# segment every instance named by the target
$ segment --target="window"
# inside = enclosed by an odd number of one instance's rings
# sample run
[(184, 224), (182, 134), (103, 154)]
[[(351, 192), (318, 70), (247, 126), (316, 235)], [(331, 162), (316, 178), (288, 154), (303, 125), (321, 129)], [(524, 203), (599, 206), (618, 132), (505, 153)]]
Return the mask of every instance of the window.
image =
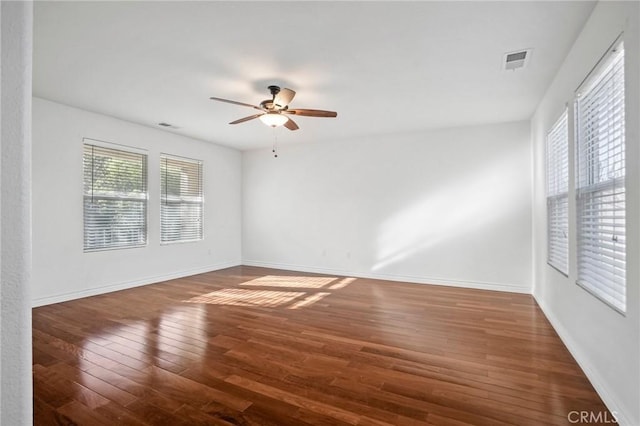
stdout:
[(84, 251), (91, 251), (116, 248), (138, 247), (146, 244), (147, 190), (147, 155), (85, 143), (83, 157), (84, 179)]
[(547, 194), (547, 260), (549, 264), (566, 275), (568, 274), (568, 135), (567, 114), (566, 110), (548, 133), (546, 142)]
[(583, 84), (577, 94), (576, 107), (577, 144), (576, 149), (577, 193), (578, 284), (617, 310), (624, 313), (626, 308), (626, 249), (625, 226), (625, 134), (624, 45), (620, 42), (615, 45)]
[(161, 154), (161, 242), (164, 243), (199, 240), (203, 238), (203, 227), (202, 223), (203, 211), (202, 161), (188, 159)]

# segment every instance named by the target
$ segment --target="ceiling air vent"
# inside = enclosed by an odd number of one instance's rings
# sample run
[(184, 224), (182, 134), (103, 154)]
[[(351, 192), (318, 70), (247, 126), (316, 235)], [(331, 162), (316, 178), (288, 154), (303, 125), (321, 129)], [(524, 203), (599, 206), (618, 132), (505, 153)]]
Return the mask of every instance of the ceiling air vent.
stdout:
[(504, 56), (503, 65), (503, 69), (508, 70), (514, 70), (525, 67), (527, 65), (531, 52), (530, 48), (525, 50), (507, 53)]

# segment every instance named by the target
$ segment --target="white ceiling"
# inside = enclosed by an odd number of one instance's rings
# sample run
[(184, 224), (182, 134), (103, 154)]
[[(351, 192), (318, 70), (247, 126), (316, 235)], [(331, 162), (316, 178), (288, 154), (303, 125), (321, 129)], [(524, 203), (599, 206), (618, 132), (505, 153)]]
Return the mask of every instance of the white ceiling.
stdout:
[[(211, 101), (207, 98), (214, 96), (255, 104), (269, 97), (267, 86), (274, 83), (298, 91), (291, 107), (337, 110), (338, 118), (295, 117), (301, 130), (277, 129), (279, 143), (342, 140), (434, 128), (529, 119), (595, 4), (581, 1), (486, 2), (175, 2), (37, 2), (35, 6), (34, 39), (34, 92), (36, 96), (157, 128), (160, 121), (181, 127), (174, 132), (242, 150), (272, 145), (273, 131), (257, 120), (233, 126), (226, 123), (256, 112), (249, 108)], [(527, 68), (514, 71), (501, 70), (504, 53), (523, 49), (533, 49)]]

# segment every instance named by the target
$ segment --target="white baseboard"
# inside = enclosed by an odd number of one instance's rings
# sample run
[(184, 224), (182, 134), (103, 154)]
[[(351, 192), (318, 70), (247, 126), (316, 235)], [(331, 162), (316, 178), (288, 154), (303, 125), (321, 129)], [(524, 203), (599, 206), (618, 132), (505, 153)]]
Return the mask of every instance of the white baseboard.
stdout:
[(141, 279), (110, 284), (79, 291), (66, 293), (50, 296), (34, 299), (31, 304), (33, 308), (46, 305), (68, 301), (107, 293), (136, 287), (164, 281), (218, 270), (240, 265), (240, 262), (224, 262), (199, 268), (184, 270), (167, 274), (147, 277)]
[(582, 369), (588, 379), (609, 410), (614, 413), (619, 425), (622, 426), (638, 426), (637, 420), (632, 422), (631, 417), (625, 412), (616, 399), (603, 378), (593, 366), (590, 361), (588, 356), (583, 352), (573, 339), (570, 334), (546, 304), (539, 299), (533, 294), (535, 300), (568, 350)]
[(524, 286), (519, 286), (511, 284), (473, 281), (428, 277), (374, 273), (366, 273), (335, 269), (312, 267), (308, 266), (249, 260), (243, 260), (242, 265), (304, 272), (345, 276), (361, 278), (373, 279), (424, 284), (469, 288), (485, 290), (501, 291), (527, 294), (531, 294), (531, 288)]

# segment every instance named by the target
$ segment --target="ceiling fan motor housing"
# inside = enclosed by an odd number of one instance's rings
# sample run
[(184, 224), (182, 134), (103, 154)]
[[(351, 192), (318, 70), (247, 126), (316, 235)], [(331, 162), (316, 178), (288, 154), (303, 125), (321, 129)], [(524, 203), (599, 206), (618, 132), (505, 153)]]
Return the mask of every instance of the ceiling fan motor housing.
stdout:
[(272, 110), (274, 106), (273, 100), (271, 99), (266, 99), (268, 100), (264, 100), (259, 104), (261, 108), (265, 109), (266, 110)]

